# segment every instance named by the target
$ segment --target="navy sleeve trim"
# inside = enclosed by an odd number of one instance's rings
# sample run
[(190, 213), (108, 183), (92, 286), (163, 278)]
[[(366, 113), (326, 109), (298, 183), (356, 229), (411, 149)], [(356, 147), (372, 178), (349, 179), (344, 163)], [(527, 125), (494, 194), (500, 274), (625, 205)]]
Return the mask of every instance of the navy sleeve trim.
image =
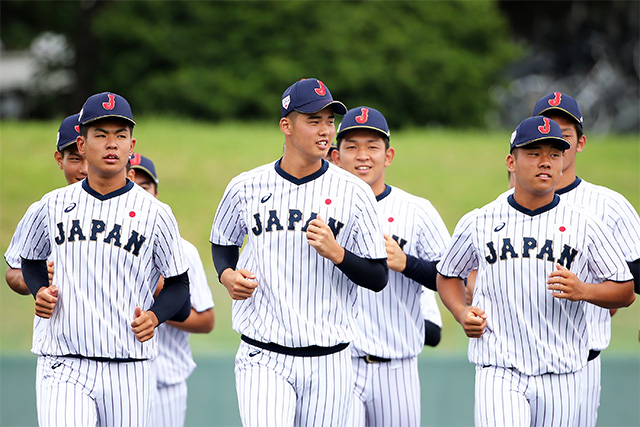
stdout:
[(222, 273), (228, 268), (235, 270), (236, 268), (239, 257), (239, 247), (233, 245), (231, 246), (212, 244), (211, 249), (214, 266), (218, 274), (218, 281)]
[(405, 270), (401, 273), (407, 277), (419, 283), (427, 288), (437, 292), (436, 282), (437, 274), (437, 268), (436, 270), (437, 261), (431, 261), (423, 259), (410, 255), (406, 255), (407, 258)]
[(163, 288), (158, 295), (154, 303), (149, 310), (154, 312), (158, 320), (158, 325), (169, 319), (173, 318), (180, 310), (184, 308), (185, 302), (188, 302), (190, 297), (189, 286), (189, 281), (187, 272), (171, 277), (165, 277)]
[(48, 272), (47, 267), (46, 260), (30, 260), (22, 258), (21, 264), (22, 274), (25, 282), (29, 290), (34, 297), (34, 298), (40, 288), (49, 286)]

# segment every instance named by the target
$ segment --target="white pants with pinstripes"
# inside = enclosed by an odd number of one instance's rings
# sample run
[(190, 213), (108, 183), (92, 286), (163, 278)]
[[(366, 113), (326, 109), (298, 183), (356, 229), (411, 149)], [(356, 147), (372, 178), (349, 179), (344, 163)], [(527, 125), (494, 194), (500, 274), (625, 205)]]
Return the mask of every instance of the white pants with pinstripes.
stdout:
[(157, 385), (156, 392), (153, 403), (152, 416), (152, 422), (150, 425), (154, 427), (179, 427), (184, 426), (185, 422), (187, 405), (188, 389), (186, 381), (170, 385)]
[(585, 368), (585, 380), (586, 386), (584, 390), (585, 394), (580, 411), (579, 425), (582, 427), (595, 427), (597, 420), (597, 413), (600, 402), (601, 386), (601, 356), (599, 356), (588, 362)]
[(565, 374), (548, 374), (529, 376), (512, 369), (491, 366), (487, 367), (476, 366), (475, 387), (475, 426), (529, 427), (536, 426), (578, 427), (578, 415), (582, 399), (585, 378), (584, 369), (577, 372)]
[(64, 357), (44, 356), (41, 368), (42, 376), (36, 379), (38, 401), (38, 419), (40, 426), (149, 426), (154, 384), (151, 369), (151, 361), (142, 361), (122, 363), (114, 362), (102, 362), (86, 359)]
[(348, 413), (350, 409), (353, 386), (350, 349), (346, 349), (326, 356), (308, 357), (292, 356), (261, 349), (241, 341), (236, 357), (235, 366), (236, 385), (241, 419), (244, 426), (277, 427), (300, 426), (328, 426), (335, 427), (346, 426)]
[(417, 357), (402, 359), (398, 359), (380, 363), (367, 363), (361, 358), (352, 358), (354, 371), (355, 383), (353, 405), (348, 425), (353, 427), (376, 426), (394, 426), (411, 427), (420, 425), (421, 413), (420, 409), (421, 399)]

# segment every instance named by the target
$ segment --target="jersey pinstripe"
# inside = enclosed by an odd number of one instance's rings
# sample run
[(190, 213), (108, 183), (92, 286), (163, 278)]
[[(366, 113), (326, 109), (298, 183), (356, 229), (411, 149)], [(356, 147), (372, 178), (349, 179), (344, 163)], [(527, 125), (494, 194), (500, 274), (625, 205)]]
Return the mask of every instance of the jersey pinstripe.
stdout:
[(177, 223), (169, 207), (130, 181), (123, 188), (104, 196), (92, 190), (85, 181), (47, 193), (42, 199), (37, 210), (25, 221), (29, 224), (21, 256), (26, 259), (43, 260), (50, 257), (56, 265), (53, 283), (59, 289), (57, 306), (49, 320), (42, 352), (49, 355), (77, 355), (92, 357), (148, 359), (157, 356), (157, 344), (155, 338), (143, 343), (138, 342), (130, 327), (136, 305), (145, 310), (151, 307), (159, 276), (171, 277), (184, 273), (187, 269), (183, 259)]
[[(603, 186), (599, 186), (577, 178), (573, 184), (557, 192), (563, 199), (589, 211), (603, 221), (612, 233), (615, 240), (619, 245), (626, 261), (634, 261), (640, 258), (640, 219), (638, 214), (628, 201), (620, 194)], [(611, 318), (609, 310), (588, 303), (587, 309), (589, 324), (589, 330), (590, 348), (596, 350), (602, 350), (608, 347), (611, 337)]]
[(242, 246), (245, 236), (247, 240), (236, 268), (245, 268), (254, 273), (259, 284), (251, 298), (233, 302), (233, 328), (238, 332), (261, 342), (270, 342), (289, 347), (302, 347), (314, 345), (326, 347), (352, 341), (358, 331), (354, 313), (357, 287), (327, 259), (321, 256), (308, 243), (305, 232), (309, 221), (318, 216), (333, 229), (338, 243), (358, 256), (376, 259), (386, 258), (386, 251), (376, 215), (374, 195), (369, 186), (361, 180), (325, 161), (319, 171), (301, 180), (295, 179), (281, 169), (277, 161), (241, 174), (232, 180), (227, 187), (215, 215), (210, 240), (213, 244)]
[[(21, 269), (21, 262), (20, 253), (24, 245), (24, 241), (26, 237), (26, 223), (25, 219), (33, 215), (39, 206), (39, 202), (35, 202), (29, 206), (25, 214), (18, 224), (7, 249), (4, 256), (9, 267), (15, 269)], [(32, 353), (42, 356), (42, 342), (44, 335), (44, 330), (47, 320), (34, 314), (32, 341)]]
[(487, 313), (487, 327), (481, 337), (469, 341), (469, 360), (474, 364), (514, 368), (527, 375), (576, 372), (586, 365), (588, 349), (585, 302), (575, 302), (554, 298), (546, 288), (546, 280), (558, 263), (570, 269), (583, 281), (590, 275), (599, 282), (606, 280), (629, 281), (632, 277), (619, 248), (602, 222), (578, 207), (565, 202), (556, 196), (552, 204), (532, 212), (520, 206), (509, 196), (466, 214), (457, 225), (450, 245), (437, 269), (444, 276), (465, 278), (472, 269), (478, 269), (472, 303)]
[[(421, 352), (424, 346), (424, 317), (421, 306), (423, 286), (419, 283), (398, 272), (390, 270), (388, 284), (379, 294), (363, 288), (358, 288), (358, 325), (360, 329), (360, 336), (351, 344), (354, 356), (374, 355), (382, 358), (398, 359), (416, 356)], [(447, 228), (437, 211), (428, 200), (414, 196), (396, 187), (387, 186), (384, 192), (378, 196), (378, 214), (382, 230), (396, 240), (406, 254), (432, 261), (440, 260), (450, 238)], [(434, 300), (433, 294), (426, 294)]]
[[(196, 367), (189, 344), (189, 333), (167, 324), (162, 324), (157, 328), (158, 342), (158, 356), (154, 363), (158, 385), (170, 385), (185, 381)], [(192, 308), (199, 313), (214, 307), (214, 302), (208, 284), (203, 265), (196, 247), (182, 238), (183, 253), (188, 267), (188, 273), (190, 285), (190, 299)]]

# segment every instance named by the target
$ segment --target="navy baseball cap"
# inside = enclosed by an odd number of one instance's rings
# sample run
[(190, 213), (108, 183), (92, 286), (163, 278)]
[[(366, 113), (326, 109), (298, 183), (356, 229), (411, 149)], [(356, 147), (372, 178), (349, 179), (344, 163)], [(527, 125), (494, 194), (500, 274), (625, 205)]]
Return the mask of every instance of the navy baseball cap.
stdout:
[(63, 150), (67, 147), (75, 143), (76, 143), (77, 137), (80, 135), (79, 130), (79, 114), (74, 114), (64, 119), (60, 125), (57, 135), (57, 150), (61, 152)]
[(332, 106), (334, 112), (343, 115), (347, 112), (346, 106), (342, 103), (333, 99), (329, 90), (322, 81), (314, 78), (298, 80), (283, 92), (281, 103), (281, 117), (285, 117), (294, 110), (303, 113), (314, 113), (320, 111), (328, 106)]
[(388, 139), (390, 138), (390, 131), (385, 118), (378, 110), (369, 107), (361, 106), (349, 110), (344, 117), (338, 128), (336, 138), (338, 142), (344, 135), (348, 131), (356, 129), (370, 129), (378, 132)]
[(558, 92), (553, 92), (546, 95), (538, 100), (534, 107), (533, 114), (535, 116), (542, 115), (555, 110), (563, 112), (571, 117), (575, 121), (583, 127), (583, 116), (577, 101), (571, 96)]
[(80, 113), (79, 123), (83, 125), (102, 118), (111, 117), (121, 118), (129, 122), (133, 127), (136, 124), (132, 117), (132, 113), (131, 108), (126, 99), (119, 95), (108, 92), (103, 92), (89, 97), (85, 102)]
[(519, 124), (511, 135), (510, 152), (516, 148), (520, 148), (533, 143), (541, 141), (555, 141), (565, 150), (571, 147), (570, 143), (562, 137), (562, 132), (559, 125), (554, 121), (546, 117), (540, 116), (536, 116), (525, 119)]
[(148, 158), (138, 153), (133, 153), (129, 160), (131, 169), (138, 169), (143, 171), (149, 174), (154, 180), (157, 186), (159, 182), (154, 163)]

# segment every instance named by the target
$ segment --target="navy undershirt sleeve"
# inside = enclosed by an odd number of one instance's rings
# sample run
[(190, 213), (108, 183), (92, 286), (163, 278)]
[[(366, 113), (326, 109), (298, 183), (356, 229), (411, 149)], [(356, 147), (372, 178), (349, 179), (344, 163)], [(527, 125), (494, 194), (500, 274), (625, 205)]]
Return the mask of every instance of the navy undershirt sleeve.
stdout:
[(386, 259), (370, 259), (359, 257), (345, 249), (345, 256), (341, 263), (336, 265), (345, 275), (357, 285), (361, 286), (376, 292), (381, 291), (386, 286), (388, 279), (388, 268)]
[(21, 263), (22, 275), (27, 286), (34, 298), (40, 288), (49, 286), (48, 272), (47, 267), (46, 260), (30, 260), (22, 258)]
[(425, 320), (425, 345), (434, 347), (438, 345), (441, 339), (441, 327), (428, 320)]
[(627, 262), (628, 265), (631, 272), (633, 276), (634, 287), (635, 293), (640, 294), (640, 259), (638, 259), (632, 262)]
[(160, 324), (169, 319), (176, 320), (174, 316), (185, 309), (185, 302), (189, 302), (190, 295), (189, 290), (189, 281), (187, 272), (171, 277), (165, 277), (163, 288), (158, 295), (154, 303), (149, 310), (154, 312)]
[(239, 257), (239, 247), (234, 245), (228, 246), (212, 244), (211, 247), (213, 262), (218, 275), (218, 280), (222, 274), (228, 267), (235, 271)]
[(407, 277), (421, 284), (427, 288), (437, 292), (436, 281), (437, 273), (436, 266), (438, 261), (430, 261), (418, 258), (407, 254), (406, 267), (402, 273)]

